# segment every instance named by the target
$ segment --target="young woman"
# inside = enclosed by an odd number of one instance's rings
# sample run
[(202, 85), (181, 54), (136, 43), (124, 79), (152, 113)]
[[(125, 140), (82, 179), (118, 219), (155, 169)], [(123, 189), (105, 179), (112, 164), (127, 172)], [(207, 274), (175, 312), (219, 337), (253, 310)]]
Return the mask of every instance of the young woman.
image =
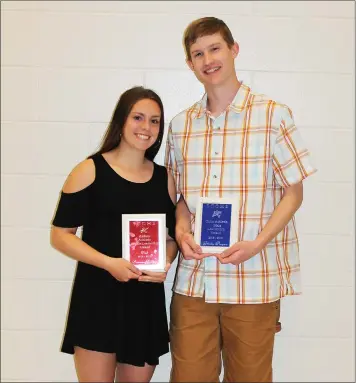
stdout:
[[(173, 180), (164, 167), (152, 162), (160, 147), (164, 129), (164, 113), (162, 103), (158, 95), (151, 90), (139, 86), (128, 90), (120, 97), (99, 151), (75, 167), (66, 180), (52, 224), (51, 237), (52, 246), (66, 255), (78, 261), (64, 338), (61, 351), (73, 354), (79, 382), (111, 382), (115, 380), (121, 382), (149, 382), (158, 363), (158, 358), (169, 351), (169, 342), (165, 303), (164, 282), (167, 272), (177, 253), (177, 247), (174, 239), (176, 191)], [(166, 213), (167, 239), (167, 263), (165, 272), (143, 272), (122, 258), (121, 250), (122, 244), (121, 214), (139, 214)], [(83, 226), (82, 238), (75, 236), (79, 226)]]

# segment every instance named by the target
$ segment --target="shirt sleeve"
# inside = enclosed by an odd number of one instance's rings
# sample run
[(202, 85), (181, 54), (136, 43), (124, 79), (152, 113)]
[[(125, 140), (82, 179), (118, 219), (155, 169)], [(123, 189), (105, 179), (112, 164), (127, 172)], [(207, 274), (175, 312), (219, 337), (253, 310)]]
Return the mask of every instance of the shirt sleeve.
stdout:
[(279, 131), (276, 140), (272, 159), (274, 174), (278, 184), (282, 187), (287, 187), (300, 182), (317, 171), (311, 162), (310, 153), (305, 144), (298, 130), (295, 125), (291, 110), (287, 107), (283, 107), (280, 120)]
[(175, 183), (177, 194), (181, 194), (180, 185), (180, 174), (175, 153), (173, 136), (172, 131), (172, 122), (169, 126), (167, 137), (165, 154), (165, 158), (164, 162), (165, 166), (172, 175), (175, 181)]
[(89, 202), (89, 187), (88, 187), (80, 191), (72, 193), (64, 193), (62, 190), (60, 197), (54, 217), (51, 225), (64, 228), (72, 228), (79, 227), (84, 225), (87, 219)]

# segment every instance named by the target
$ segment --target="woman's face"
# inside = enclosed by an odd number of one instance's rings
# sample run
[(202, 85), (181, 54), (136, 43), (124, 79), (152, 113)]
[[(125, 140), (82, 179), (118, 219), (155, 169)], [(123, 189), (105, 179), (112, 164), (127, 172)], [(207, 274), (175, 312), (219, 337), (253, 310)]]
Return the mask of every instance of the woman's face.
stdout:
[(123, 130), (122, 137), (123, 141), (133, 148), (144, 151), (151, 147), (156, 141), (159, 134), (160, 127), (161, 111), (159, 105), (154, 101), (150, 99), (142, 99), (133, 106), (126, 120)]

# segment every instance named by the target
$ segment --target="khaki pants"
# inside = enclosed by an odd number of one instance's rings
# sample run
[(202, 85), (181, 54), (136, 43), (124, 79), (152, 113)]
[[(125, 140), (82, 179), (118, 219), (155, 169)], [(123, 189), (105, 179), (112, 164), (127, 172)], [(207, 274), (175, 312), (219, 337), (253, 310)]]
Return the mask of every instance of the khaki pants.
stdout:
[(222, 304), (206, 303), (204, 298), (195, 298), (182, 295), (174, 294), (172, 299), (170, 332), (172, 361), (171, 382), (219, 382), (219, 377), (221, 370), (221, 352), (224, 365), (224, 382), (272, 382), (272, 363), (274, 340), (279, 314), (279, 301), (265, 304)]

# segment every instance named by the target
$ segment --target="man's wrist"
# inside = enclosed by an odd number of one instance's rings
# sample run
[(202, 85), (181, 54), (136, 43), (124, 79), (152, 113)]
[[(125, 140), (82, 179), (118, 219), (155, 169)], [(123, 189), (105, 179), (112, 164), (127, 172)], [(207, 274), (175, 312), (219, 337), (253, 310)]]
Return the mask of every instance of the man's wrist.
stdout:
[(256, 247), (258, 251), (258, 252), (262, 251), (263, 248), (265, 248), (268, 242), (263, 238), (258, 236), (255, 240)]

